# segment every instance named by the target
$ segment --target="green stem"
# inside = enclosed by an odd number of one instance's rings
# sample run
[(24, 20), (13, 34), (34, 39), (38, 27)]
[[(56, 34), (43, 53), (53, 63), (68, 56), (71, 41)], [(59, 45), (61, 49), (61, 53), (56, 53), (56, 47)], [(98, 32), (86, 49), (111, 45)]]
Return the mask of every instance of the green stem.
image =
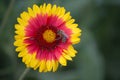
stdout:
[(6, 11), (4, 16), (0, 27), (1, 27), (0, 31), (1, 30), (0, 32), (2, 32), (5, 27), (5, 25), (7, 22), (9, 16), (14, 4), (15, 0), (11, 0), (11, 1), (9, 5), (7, 10)]
[(26, 68), (19, 78), (18, 80), (23, 80), (27, 73), (29, 72), (30, 68)]

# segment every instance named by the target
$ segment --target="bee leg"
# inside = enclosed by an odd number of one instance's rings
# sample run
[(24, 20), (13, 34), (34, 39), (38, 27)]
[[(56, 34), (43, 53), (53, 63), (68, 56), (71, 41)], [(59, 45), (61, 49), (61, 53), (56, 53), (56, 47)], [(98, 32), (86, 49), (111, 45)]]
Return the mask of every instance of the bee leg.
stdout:
[(58, 37), (57, 39), (56, 37), (56, 40), (60, 40), (61, 38), (62, 37)]

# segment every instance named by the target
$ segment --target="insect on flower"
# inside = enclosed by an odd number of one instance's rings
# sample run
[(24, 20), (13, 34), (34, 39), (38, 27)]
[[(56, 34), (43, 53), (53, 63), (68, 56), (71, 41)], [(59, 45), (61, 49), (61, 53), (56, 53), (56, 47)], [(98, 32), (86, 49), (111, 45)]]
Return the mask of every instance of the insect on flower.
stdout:
[(60, 40), (61, 39), (64, 44), (67, 40), (68, 39), (68, 35), (62, 30), (59, 30), (58, 29), (57, 34), (59, 37), (55, 40)]

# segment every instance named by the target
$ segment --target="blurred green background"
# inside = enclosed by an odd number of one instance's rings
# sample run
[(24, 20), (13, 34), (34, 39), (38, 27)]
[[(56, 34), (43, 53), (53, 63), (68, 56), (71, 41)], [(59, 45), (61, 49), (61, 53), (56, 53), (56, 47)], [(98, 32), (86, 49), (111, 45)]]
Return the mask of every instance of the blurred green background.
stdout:
[(24, 11), (27, 11), (27, 6), (31, 7), (34, 3), (39, 5), (45, 3), (43, 2), (55, 4), (65, 7), (69, 12), (70, 10), (72, 17), (76, 19), (76, 22), (82, 30), (81, 42), (79, 44), (75, 45), (75, 49), (77, 49), (78, 53), (76, 57), (74, 58), (72, 62), (68, 61), (68, 66), (66, 67), (59, 66), (59, 67), (58, 71), (54, 73), (50, 72), (46, 73), (39, 73), (38, 70), (35, 71), (31, 69), (29, 73), (26, 76), (24, 80), (120, 80), (120, 28), (120, 0), (0, 0), (0, 80), (18, 80), (19, 76), (20, 76), (26, 67), (25, 67), (24, 63), (21, 62), (21, 58), (17, 58), (17, 54), (15, 51), (15, 47), (13, 46), (14, 38), (14, 24), (16, 24), (17, 23), (16, 18), (19, 17), (20, 13)]

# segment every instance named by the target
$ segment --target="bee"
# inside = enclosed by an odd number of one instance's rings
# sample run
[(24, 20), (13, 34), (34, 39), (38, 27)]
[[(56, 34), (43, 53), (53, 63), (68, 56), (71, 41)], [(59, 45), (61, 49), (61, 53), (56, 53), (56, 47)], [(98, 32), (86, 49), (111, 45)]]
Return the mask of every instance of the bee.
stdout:
[(61, 39), (64, 44), (67, 40), (68, 39), (68, 35), (62, 30), (59, 30), (58, 29), (57, 34), (59, 37), (55, 40), (60, 40)]

